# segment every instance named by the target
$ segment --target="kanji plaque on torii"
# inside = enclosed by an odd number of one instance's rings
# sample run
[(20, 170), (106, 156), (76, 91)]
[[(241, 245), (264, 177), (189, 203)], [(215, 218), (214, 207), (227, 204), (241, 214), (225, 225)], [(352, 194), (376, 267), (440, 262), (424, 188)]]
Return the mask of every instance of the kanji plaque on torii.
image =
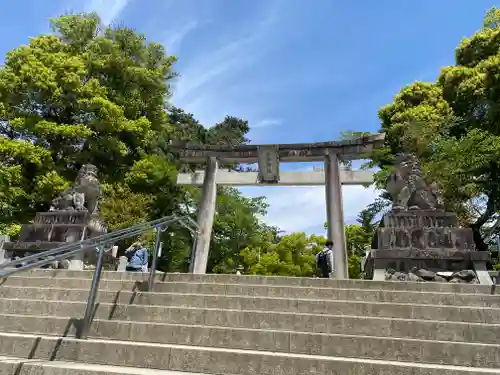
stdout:
[(279, 179), (279, 160), (278, 149), (276, 145), (269, 145), (264, 146), (259, 146), (258, 151), (258, 177), (260, 183), (278, 183)]

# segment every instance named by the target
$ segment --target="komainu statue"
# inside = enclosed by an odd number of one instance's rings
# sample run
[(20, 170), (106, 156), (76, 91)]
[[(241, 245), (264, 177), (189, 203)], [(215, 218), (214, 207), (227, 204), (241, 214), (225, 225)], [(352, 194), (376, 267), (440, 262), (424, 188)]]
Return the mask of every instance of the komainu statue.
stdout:
[(92, 214), (96, 214), (98, 211), (98, 203), (101, 193), (100, 184), (97, 176), (98, 168), (91, 164), (85, 164), (79, 171), (77, 177), (73, 186), (60, 193), (52, 202), (50, 211), (63, 210), (74, 210), (81, 211), (85, 210)]
[(421, 175), (421, 170), (420, 163), (416, 155), (412, 154), (399, 154), (396, 158), (396, 164), (393, 169), (393, 172), (389, 175), (387, 183), (387, 189), (393, 199), (393, 204), (392, 208), (394, 211), (415, 210), (444, 210), (444, 204), (440, 193), (436, 183), (428, 184)]

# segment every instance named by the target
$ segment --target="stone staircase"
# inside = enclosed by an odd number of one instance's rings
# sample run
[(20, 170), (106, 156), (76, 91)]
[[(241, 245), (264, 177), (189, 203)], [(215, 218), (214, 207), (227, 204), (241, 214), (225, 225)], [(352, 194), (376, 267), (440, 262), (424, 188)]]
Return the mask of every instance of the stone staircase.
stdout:
[(158, 275), (154, 293), (142, 292), (147, 275), (104, 271), (96, 312), (88, 340), (75, 339), (79, 320), (83, 315), (92, 273), (84, 271), (59, 271), (34, 271), (10, 277), (0, 284), (0, 375), (56, 375), (169, 374), (194, 373), (240, 375), (366, 375), (370, 374), (431, 375), (500, 374), (500, 290), (482, 285), (388, 282), (223, 275), (203, 275), (181, 274)]

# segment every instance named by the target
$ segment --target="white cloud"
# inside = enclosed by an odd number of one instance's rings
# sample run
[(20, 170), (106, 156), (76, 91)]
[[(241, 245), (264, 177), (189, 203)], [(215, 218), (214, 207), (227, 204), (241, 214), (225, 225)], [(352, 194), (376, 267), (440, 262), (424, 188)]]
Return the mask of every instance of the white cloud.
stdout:
[[(313, 187), (251, 187), (241, 189), (244, 194), (250, 196), (266, 196), (269, 204), (269, 208), (268, 213), (264, 220), (268, 224), (277, 226), (287, 232), (304, 231), (319, 234), (324, 234), (323, 225), (326, 220), (326, 211), (325, 190), (324, 186), (315, 186)], [(343, 197), (344, 219), (347, 224), (355, 221), (357, 214), (375, 199), (379, 195), (379, 191), (372, 187), (366, 188), (362, 186), (343, 186)]]
[(101, 18), (101, 22), (105, 25), (109, 25), (117, 20), (117, 19), (129, 3), (129, 0), (87, 0), (84, 6), (84, 10), (89, 12), (94, 11), (98, 13)]
[[(201, 123), (209, 126), (221, 120), (225, 115), (229, 114), (245, 118), (252, 122), (257, 115), (255, 110), (247, 110), (254, 103), (247, 103), (235, 97), (234, 92), (240, 89), (244, 91), (245, 77), (253, 66), (259, 62), (272, 43), (272, 38), (268, 36), (273, 32), (273, 27), (278, 20), (280, 14), (279, 10), (282, 4), (281, 0), (275, 0), (266, 3), (265, 7), (250, 23), (243, 23), (228, 34), (211, 38), (199, 47), (197, 54), (189, 56), (189, 60), (184, 60), (180, 55), (181, 75), (175, 84), (173, 100), (175, 104), (189, 112), (194, 113)], [(201, 20), (196, 20), (187, 26), (184, 32), (179, 31), (179, 37), (174, 36), (177, 49), (187, 33), (193, 30)]]
[(176, 54), (187, 35), (198, 27), (198, 21), (192, 20), (188, 22), (184, 22), (181, 26), (174, 28), (169, 29), (163, 42), (163, 44), (166, 48), (168, 55), (174, 55)]
[(176, 86), (175, 99), (181, 101), (188, 99), (191, 97), (199, 100), (200, 94), (197, 90), (203, 89), (208, 84), (215, 79), (228, 72), (232, 72), (245, 63), (242, 60), (238, 55), (238, 51), (252, 40), (248, 38), (242, 38), (234, 41), (225, 46), (218, 49), (209, 54), (200, 57), (200, 60), (187, 66), (182, 74), (181, 78)]
[(269, 119), (264, 119), (250, 125), (251, 129), (260, 128), (265, 128), (278, 126), (282, 124), (283, 120), (282, 119), (274, 118), (267, 118)]
[[(207, 101), (214, 97), (220, 98), (223, 93), (218, 90), (220, 86), (228, 86), (234, 83), (234, 79), (231, 83), (231, 78), (235, 77), (237, 73), (255, 61), (255, 57), (242, 56), (244, 50), (249, 49), (258, 39), (261, 32), (237, 38), (229, 42), (223, 46), (215, 49), (208, 53), (203, 53), (193, 58), (183, 70), (174, 94), (174, 100), (183, 103), (185, 107), (197, 103), (198, 107), (203, 106), (212, 107)], [(223, 103), (219, 103), (218, 108), (224, 107)], [(217, 110), (217, 108), (212, 108), (212, 110)]]

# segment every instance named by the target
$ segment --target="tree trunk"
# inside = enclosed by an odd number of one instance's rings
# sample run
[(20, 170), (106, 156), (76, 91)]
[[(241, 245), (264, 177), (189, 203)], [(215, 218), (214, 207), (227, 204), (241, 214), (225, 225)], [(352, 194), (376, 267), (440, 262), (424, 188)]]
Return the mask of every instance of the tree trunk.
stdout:
[(476, 247), (478, 251), (488, 251), (488, 246), (485, 242), (481, 234), (480, 230), (483, 225), (488, 221), (495, 212), (495, 204), (494, 199), (490, 196), (488, 196), (488, 200), (486, 208), (483, 214), (470, 226), (473, 231), (473, 236)]

